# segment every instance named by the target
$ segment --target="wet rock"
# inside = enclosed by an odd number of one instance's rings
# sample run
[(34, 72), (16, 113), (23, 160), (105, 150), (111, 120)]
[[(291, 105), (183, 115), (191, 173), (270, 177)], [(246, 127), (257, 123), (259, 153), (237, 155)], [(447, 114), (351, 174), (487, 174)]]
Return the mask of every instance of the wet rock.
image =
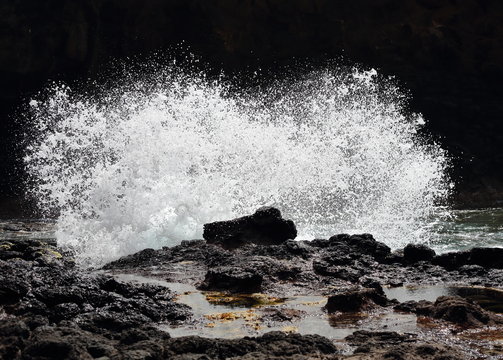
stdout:
[(26, 277), (31, 268), (30, 264), (22, 260), (12, 261), (4, 261), (0, 260), (0, 304), (11, 304), (16, 302), (26, 295), (30, 287)]
[(234, 249), (249, 243), (261, 245), (275, 245), (280, 244), (289, 239), (294, 239), (297, 235), (297, 231), (293, 221), (283, 219), (279, 210), (271, 207), (264, 207), (259, 209), (252, 215), (247, 216), (227, 221), (222, 221), (206, 224), (204, 226), (203, 236), (206, 241), (211, 244), (217, 244), (227, 249)]
[(405, 302), (395, 306), (394, 310), (412, 312), (418, 315), (427, 316), (451, 322), (466, 327), (477, 327), (486, 325), (503, 324), (503, 319), (491, 312), (484, 310), (478, 305), (471, 301), (458, 296), (441, 296), (434, 303), (422, 300), (418, 302), (414, 301)]
[(432, 263), (442, 266), (447, 269), (457, 269), (466, 265), (477, 265), (486, 268), (503, 269), (503, 248), (485, 248), (477, 247), (468, 251), (458, 252), (451, 252), (437, 256), (433, 259)]
[[(333, 235), (328, 241), (330, 247), (337, 248), (339, 253), (356, 254), (356, 256), (363, 255), (369, 255), (379, 261), (383, 260), (390, 254), (391, 250), (388, 246), (383, 243), (376, 241), (371, 234), (350, 235), (346, 234)], [(341, 246), (341, 244), (347, 245), (347, 247)]]
[(390, 302), (382, 292), (375, 288), (352, 288), (340, 292), (336, 294), (329, 296), (325, 309), (330, 313), (339, 312), (356, 312), (373, 308), (377, 306), (387, 306)]
[(446, 360), (465, 359), (468, 358), (456, 350), (436, 343), (424, 343), (419, 341), (416, 335), (412, 334), (401, 334), (394, 332), (384, 331), (370, 332), (372, 331), (359, 330), (350, 335), (345, 338), (346, 342), (356, 348), (350, 359), (355, 360), (387, 359), (404, 360)]
[(270, 321), (275, 322), (280, 322), (291, 321), (300, 318), (304, 313), (303, 311), (295, 309), (285, 308), (267, 308), (262, 311), (263, 315), (262, 316), (262, 320)]
[(503, 324), (503, 320), (492, 313), (483, 309), (478, 305), (468, 300), (458, 296), (442, 296), (436, 300), (431, 311), (431, 316), (435, 318), (452, 322), (464, 326), (475, 327), (490, 324), (494, 324), (498, 323)]
[(328, 276), (335, 277), (341, 279), (346, 280), (353, 283), (357, 282), (359, 278), (363, 275), (363, 272), (358, 269), (350, 268), (352, 267), (338, 266), (331, 266), (328, 262), (321, 260), (313, 262), (313, 268), (316, 273), (324, 276)]
[(266, 245), (268, 246), (261, 245), (245, 247), (243, 249), (243, 256), (263, 256), (277, 259), (292, 260), (296, 258), (309, 259), (315, 251), (311, 245), (306, 241), (302, 241), (288, 240), (282, 244), (278, 245)]
[(22, 353), (23, 359), (31, 360), (54, 359), (76, 359), (91, 359), (106, 356), (113, 357), (118, 355), (118, 351), (111, 345), (110, 341), (104, 338), (99, 335), (90, 333), (77, 328), (69, 327), (57, 327), (53, 328), (41, 328), (36, 330), (32, 335), (28, 344)]
[(344, 339), (351, 345), (356, 346), (366, 344), (378, 345), (381, 344), (400, 344), (406, 342), (415, 341), (416, 337), (412, 335), (403, 335), (396, 332), (384, 331), (379, 332), (375, 332), (363, 330), (359, 330), (348, 336)]
[(321, 336), (313, 335), (286, 334), (282, 332), (270, 332), (262, 336), (253, 338), (248, 337), (234, 340), (210, 339), (195, 337), (175, 338), (168, 340), (168, 350), (167, 354), (169, 358), (177, 359), (188, 358), (198, 358), (203, 355), (210, 359), (220, 359), (237, 357), (241, 358), (246, 355), (251, 359), (287, 359), (292, 356), (299, 356), (304, 355), (303, 358), (310, 358), (305, 355), (312, 355), (315, 359), (323, 355), (337, 354), (338, 350), (330, 340)]
[(154, 339), (158, 338), (164, 340), (170, 339), (170, 335), (166, 332), (160, 330), (154, 327), (148, 325), (146, 326), (142, 326), (138, 328), (132, 328), (122, 332), (121, 334), (120, 341), (123, 344), (128, 345), (136, 343), (150, 339)]
[(380, 294), (384, 294), (384, 291), (379, 280), (371, 277), (362, 277), (364, 278), (360, 278), (359, 281), (360, 285), (361, 285), (366, 288), (373, 288), (377, 290)]
[(415, 263), (421, 261), (431, 261), (436, 255), (434, 250), (423, 244), (408, 244), (403, 251), (404, 261), (407, 263)]
[(119, 336), (122, 331), (140, 327), (151, 322), (149, 318), (143, 314), (131, 312), (126, 313), (106, 310), (100, 310), (95, 312), (87, 313), (80, 315), (75, 319), (81, 328), (87, 331), (94, 333), (108, 335), (114, 337)]
[(424, 300), (416, 301), (411, 300), (395, 305), (393, 310), (399, 311), (415, 313), (419, 315), (427, 316), (431, 314), (432, 311), (433, 303), (429, 301)]
[(451, 253), (446, 253), (435, 256), (432, 260), (433, 264), (441, 266), (449, 270), (456, 269), (463, 265), (467, 264), (469, 257), (469, 252), (449, 252)]
[(479, 265), (463, 265), (457, 270), (462, 274), (464, 274), (470, 276), (481, 276), (487, 273), (487, 269)]
[(470, 264), (482, 266), (486, 268), (490, 268), (503, 269), (503, 248), (483, 248), (479, 247), (471, 249), (468, 261)]
[(30, 334), (30, 330), (27, 325), (23, 322), (15, 319), (2, 319), (0, 322), (0, 359), (16, 359), (19, 355), (22, 349), (23, 349)]
[(253, 269), (244, 269), (239, 266), (227, 266), (208, 270), (203, 283), (199, 287), (200, 289), (207, 290), (226, 290), (235, 293), (247, 293), (260, 292), (263, 279), (264, 278)]
[(29, 285), (25, 282), (20, 279), (16, 279), (8, 278), (8, 274), (2, 274), (0, 277), (0, 304), (10, 304), (15, 303), (21, 299), (25, 295), (26, 295), (29, 289)]

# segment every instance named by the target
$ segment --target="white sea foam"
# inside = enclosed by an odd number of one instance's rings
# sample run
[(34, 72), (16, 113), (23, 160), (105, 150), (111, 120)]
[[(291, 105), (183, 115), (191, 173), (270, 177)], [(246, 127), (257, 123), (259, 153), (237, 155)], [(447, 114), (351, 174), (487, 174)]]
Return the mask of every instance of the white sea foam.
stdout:
[(67, 86), (55, 86), (48, 97), (32, 102), (35, 134), (25, 157), (26, 168), (34, 181), (32, 192), (38, 199), (42, 209), (59, 212), (57, 236), (59, 243), (75, 248), (82, 264), (100, 265), (106, 261), (146, 248), (174, 245), (184, 239), (201, 238), (203, 223), (231, 218), (253, 212), (258, 206), (271, 205), (280, 208), (284, 216), (296, 222), (301, 238), (323, 237), (342, 232), (368, 232), (394, 248), (408, 242), (430, 241), (428, 219), (438, 202), (444, 200), (450, 191), (445, 174), (446, 155), (439, 146), (424, 141), (416, 134), (425, 121), (419, 114), (408, 114), (404, 109), (404, 98), (394, 86), (377, 80), (375, 71), (323, 71), (310, 74), (297, 81), (280, 84), (252, 94), (236, 94), (223, 83), (206, 81), (203, 76), (185, 76), (173, 68), (155, 80), (135, 80), (99, 96), (73, 93)]

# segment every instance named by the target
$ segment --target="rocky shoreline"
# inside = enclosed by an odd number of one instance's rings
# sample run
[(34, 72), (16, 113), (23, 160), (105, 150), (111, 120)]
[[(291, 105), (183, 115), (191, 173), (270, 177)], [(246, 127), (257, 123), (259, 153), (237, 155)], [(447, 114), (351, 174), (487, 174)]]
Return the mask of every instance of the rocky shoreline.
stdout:
[[(261, 359), (444, 359), (503, 358), (503, 292), (503, 249), (475, 248), (469, 251), (437, 255), (425, 245), (409, 245), (400, 251), (394, 251), (368, 234), (356, 235), (342, 234), (312, 241), (294, 241), (296, 231), (293, 222), (283, 219), (275, 208), (262, 208), (252, 215), (238, 219), (205, 225), (204, 240), (185, 241), (177, 246), (157, 250), (147, 249), (111, 262), (98, 271), (76, 267), (71, 253), (59, 248), (52, 240), (0, 240), (0, 359), (219, 359), (236, 358)], [(441, 296), (435, 299), (392, 299), (390, 289), (431, 287), (456, 288), (460, 294)], [(402, 331), (399, 325), (373, 325), (371, 332), (356, 319), (368, 317), (371, 324), (384, 316), (392, 321), (404, 316), (420, 329), (416, 332)], [(208, 303), (229, 310), (216, 314), (208, 314), (181, 299), (199, 295)], [(327, 337), (305, 330), (305, 318), (327, 326)], [(496, 295), (492, 302), (478, 300), (465, 294), (474, 294), (470, 289), (489, 291)], [(350, 319), (349, 333), (337, 339), (330, 336), (332, 329), (339, 328)], [(249, 336), (234, 336), (229, 332), (232, 327), (246, 326)], [(129, 274), (153, 280), (149, 282), (127, 281), (120, 274)], [(308, 299), (320, 299), (317, 306), (292, 299)], [(183, 330), (189, 326), (199, 335), (184, 335)]]

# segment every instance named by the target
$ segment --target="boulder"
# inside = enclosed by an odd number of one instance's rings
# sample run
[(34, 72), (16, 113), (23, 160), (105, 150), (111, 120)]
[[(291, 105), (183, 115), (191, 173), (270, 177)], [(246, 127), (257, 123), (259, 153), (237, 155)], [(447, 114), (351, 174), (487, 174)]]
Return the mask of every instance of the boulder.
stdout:
[(209, 223), (204, 225), (203, 236), (206, 241), (211, 244), (217, 244), (226, 249), (234, 249), (250, 243), (261, 245), (276, 245), (281, 244), (290, 239), (295, 239), (297, 232), (295, 225), (292, 220), (286, 220), (282, 218), (280, 210), (272, 207), (261, 207), (254, 214), (231, 220)]
[(441, 266), (448, 270), (456, 269), (468, 263), (468, 260), (470, 256), (470, 252), (466, 251), (459, 252), (451, 252), (438, 255), (432, 259), (432, 264)]
[(477, 265), (482, 266), (486, 268), (492, 268), (503, 269), (503, 248), (499, 248), (477, 247), (470, 250), (469, 263), (473, 265)]
[(377, 306), (385, 306), (389, 304), (389, 301), (382, 292), (375, 288), (351, 288), (330, 296), (325, 307), (328, 313), (341, 312), (356, 312), (373, 308)]
[(477, 304), (458, 296), (441, 296), (436, 300), (432, 309), (431, 316), (435, 318), (444, 320), (458, 324), (463, 326), (474, 327), (486, 325), (502, 324), (503, 320), (492, 313), (483, 309)]
[(240, 266), (224, 266), (208, 270), (206, 274), (204, 281), (199, 287), (200, 289), (207, 290), (222, 290), (229, 291), (233, 293), (249, 293), (260, 292), (263, 279), (264, 278), (252, 269), (247, 269)]
[(434, 250), (423, 244), (408, 244), (404, 249), (403, 254), (405, 263), (415, 263), (421, 261), (431, 261), (436, 255)]
[(432, 263), (442, 266), (445, 268), (450, 270), (459, 268), (466, 265), (477, 265), (486, 268), (503, 269), (503, 248), (476, 247), (468, 251), (446, 253), (434, 257)]
[(397, 305), (393, 308), (396, 310), (416, 313), (418, 315), (427, 316), (443, 320), (466, 327), (476, 327), (488, 325), (503, 324), (503, 319), (491, 312), (485, 310), (475, 303), (459, 296), (440, 296), (434, 303), (422, 300), (418, 302), (414, 301), (408, 301)]

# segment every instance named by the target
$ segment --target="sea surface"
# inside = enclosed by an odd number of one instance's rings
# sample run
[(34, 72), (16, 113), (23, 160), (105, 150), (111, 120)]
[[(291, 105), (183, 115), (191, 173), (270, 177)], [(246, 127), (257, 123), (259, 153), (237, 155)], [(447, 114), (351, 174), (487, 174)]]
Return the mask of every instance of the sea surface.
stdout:
[[(425, 243), (439, 253), (464, 250), (474, 247), (503, 247), (503, 208), (491, 208), (489, 209), (467, 210), (451, 210), (449, 218), (445, 216), (444, 211), (438, 218), (432, 217), (428, 229), (428, 238), (433, 239)], [(0, 220), (0, 240), (8, 240), (37, 239), (57, 241), (56, 236), (56, 220), (33, 220), (13, 219), (11, 220)], [(299, 237), (298, 240), (311, 240), (312, 238)], [(386, 238), (377, 238), (377, 240), (387, 243)]]

